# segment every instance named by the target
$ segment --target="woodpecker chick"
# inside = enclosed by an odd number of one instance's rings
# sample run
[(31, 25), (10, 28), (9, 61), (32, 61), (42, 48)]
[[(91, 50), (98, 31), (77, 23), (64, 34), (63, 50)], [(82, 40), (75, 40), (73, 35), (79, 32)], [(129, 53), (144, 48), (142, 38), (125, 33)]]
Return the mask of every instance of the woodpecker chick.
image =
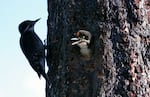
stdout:
[(76, 37), (75, 38), (71, 38), (72, 41), (76, 41), (72, 43), (72, 45), (76, 45), (80, 48), (80, 52), (82, 56), (89, 59), (91, 55), (91, 51), (89, 45), (91, 42), (91, 40), (92, 36), (90, 32), (85, 30), (80, 30), (76, 33)]
[(19, 25), (19, 31), (21, 35), (20, 40), (20, 46), (22, 50), (22, 51), (26, 57), (31, 66), (37, 73), (40, 79), (41, 75), (45, 78), (48, 83), (50, 83), (49, 79), (46, 73), (45, 72), (45, 50), (44, 46), (42, 42), (38, 36), (34, 31), (34, 26), (36, 22), (40, 20), (41, 19), (38, 19), (34, 21), (27, 20), (23, 22), (20, 24)]

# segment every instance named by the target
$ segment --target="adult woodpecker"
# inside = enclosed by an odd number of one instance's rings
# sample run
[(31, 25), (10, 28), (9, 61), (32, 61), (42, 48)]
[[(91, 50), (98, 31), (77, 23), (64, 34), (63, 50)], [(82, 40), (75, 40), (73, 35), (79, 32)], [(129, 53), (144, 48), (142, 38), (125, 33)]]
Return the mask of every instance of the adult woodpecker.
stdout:
[(85, 30), (80, 30), (76, 33), (76, 37), (75, 38), (71, 38), (72, 41), (76, 41), (72, 43), (72, 45), (76, 45), (80, 48), (80, 52), (82, 56), (89, 59), (91, 55), (90, 43), (91, 43), (92, 36), (90, 32)]
[(20, 40), (20, 46), (23, 52), (31, 66), (37, 73), (40, 79), (41, 75), (46, 79), (48, 83), (50, 83), (49, 78), (45, 72), (45, 50), (44, 46), (42, 42), (35, 32), (34, 31), (34, 26), (36, 22), (40, 20), (41, 19), (38, 19), (34, 21), (28, 20), (25, 21), (20, 24), (19, 25), (19, 31), (21, 35)]

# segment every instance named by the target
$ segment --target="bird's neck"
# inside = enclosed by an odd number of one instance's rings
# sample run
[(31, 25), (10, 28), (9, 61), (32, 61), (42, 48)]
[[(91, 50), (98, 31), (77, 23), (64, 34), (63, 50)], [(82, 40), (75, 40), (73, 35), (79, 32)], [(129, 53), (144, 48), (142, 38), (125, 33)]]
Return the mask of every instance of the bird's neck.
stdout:
[(30, 27), (27, 31), (32, 32), (34, 32), (34, 27)]
[(20, 34), (23, 35), (28, 35), (30, 33), (34, 33), (34, 31), (32, 29), (31, 31), (29, 30), (27, 31), (25, 31)]

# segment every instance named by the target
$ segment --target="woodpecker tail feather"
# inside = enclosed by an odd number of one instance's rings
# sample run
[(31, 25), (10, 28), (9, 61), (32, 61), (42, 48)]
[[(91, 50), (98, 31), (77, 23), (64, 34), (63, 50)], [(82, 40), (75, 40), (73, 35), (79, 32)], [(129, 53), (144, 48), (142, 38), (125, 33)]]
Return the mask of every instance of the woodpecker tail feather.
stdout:
[(41, 79), (41, 75), (42, 74), (38, 73), (37, 72), (39, 79)]
[(45, 72), (43, 75), (44, 79), (45, 77), (46, 83), (47, 83), (49, 88), (51, 88), (51, 83), (49, 78), (47, 74)]

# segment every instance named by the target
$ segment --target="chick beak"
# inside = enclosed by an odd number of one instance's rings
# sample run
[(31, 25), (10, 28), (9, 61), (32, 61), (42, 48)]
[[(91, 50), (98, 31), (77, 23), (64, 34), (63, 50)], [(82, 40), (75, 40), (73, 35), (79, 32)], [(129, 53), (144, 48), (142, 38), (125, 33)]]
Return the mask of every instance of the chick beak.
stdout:
[(80, 39), (77, 38), (71, 38), (72, 41), (76, 41)]

